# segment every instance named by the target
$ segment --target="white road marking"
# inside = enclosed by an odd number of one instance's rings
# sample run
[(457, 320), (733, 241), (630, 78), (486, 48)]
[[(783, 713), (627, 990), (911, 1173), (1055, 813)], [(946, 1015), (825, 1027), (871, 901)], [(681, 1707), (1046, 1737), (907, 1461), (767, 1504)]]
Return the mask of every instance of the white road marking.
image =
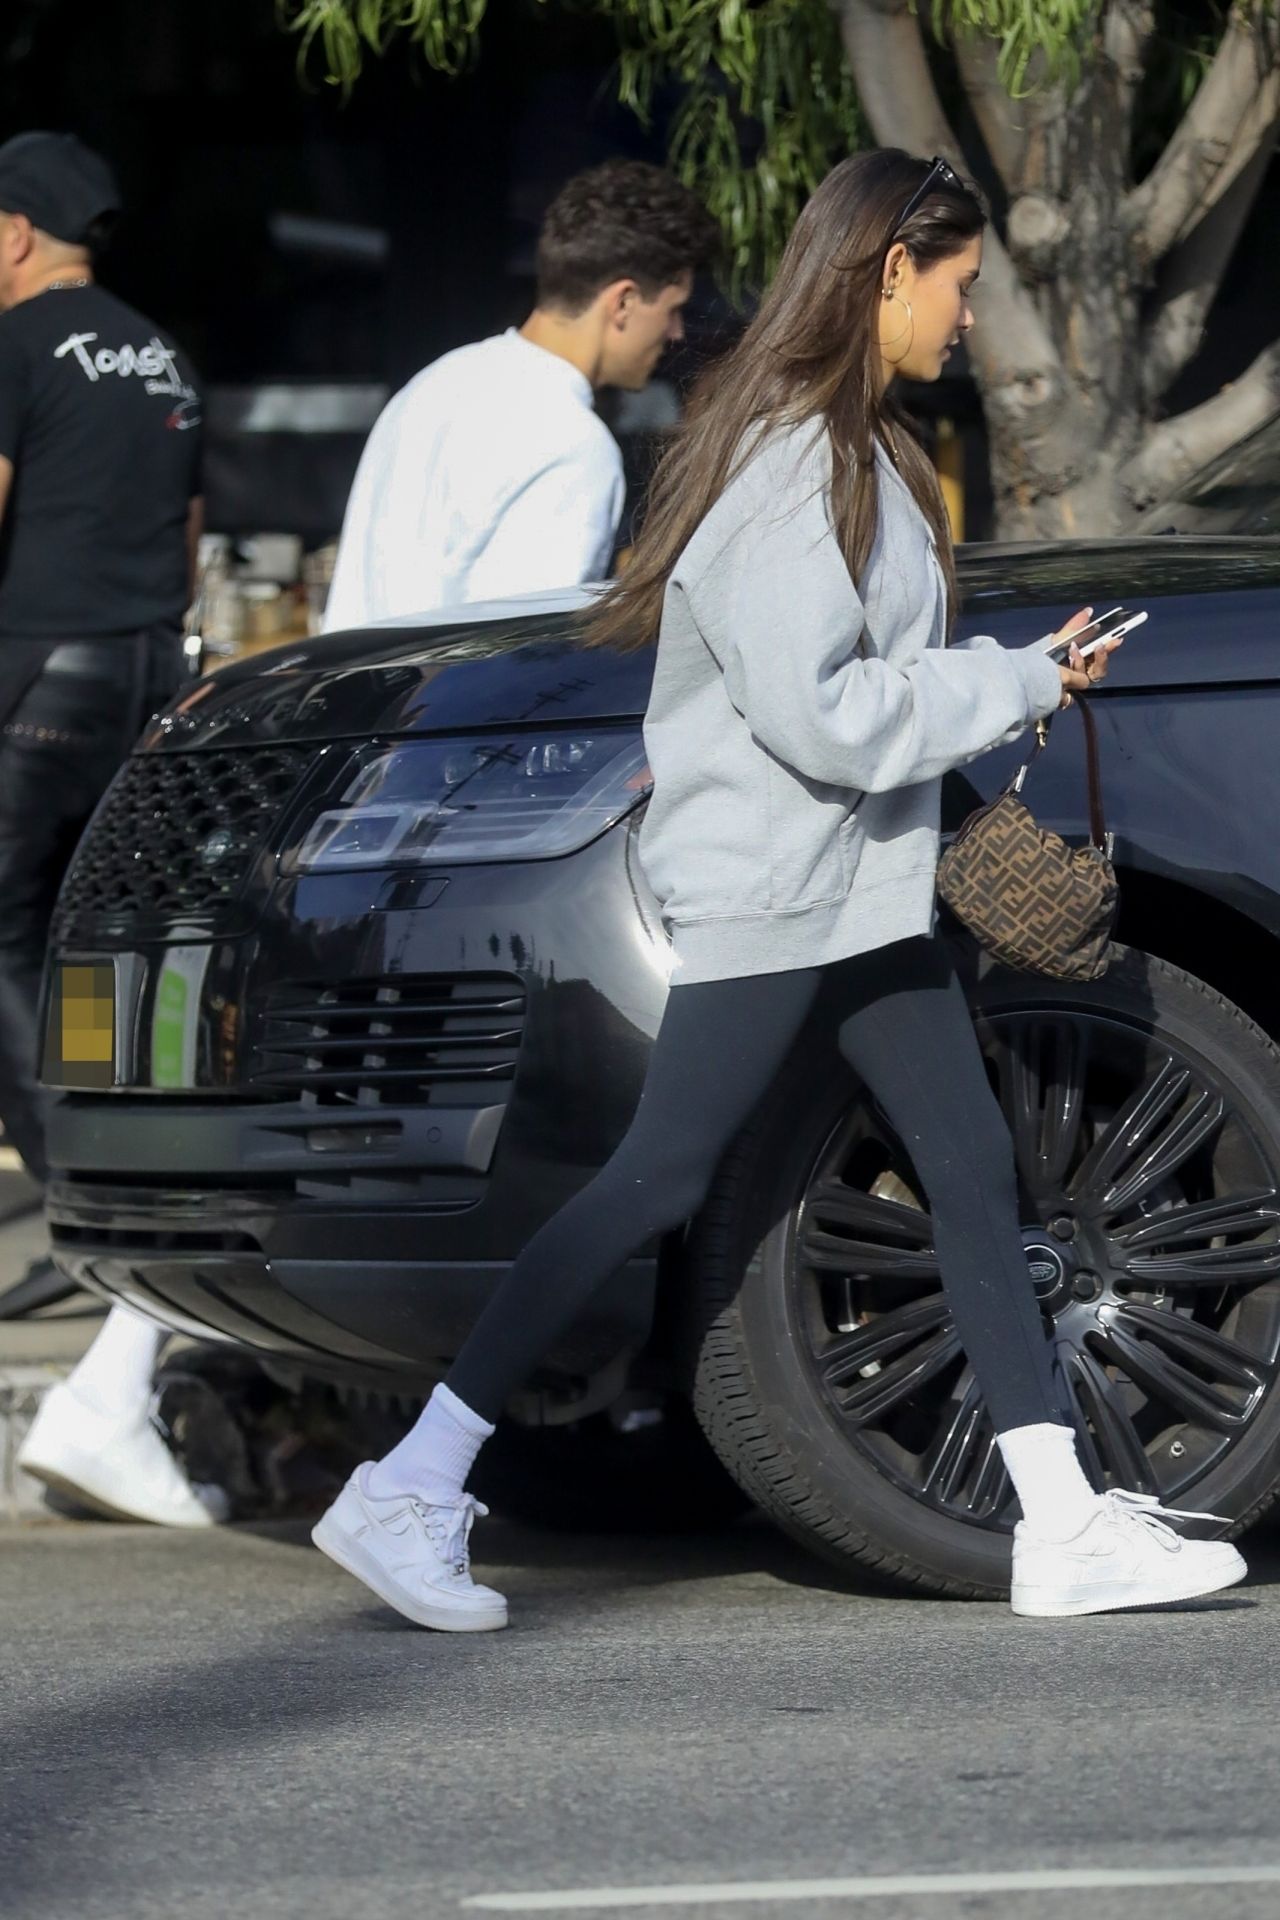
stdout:
[(867, 1900), (906, 1895), (935, 1896), (959, 1894), (1280, 1884), (1280, 1866), (1204, 1867), (1160, 1869), (1118, 1869), (1096, 1868), (869, 1876), (799, 1880), (739, 1882), (482, 1894), (462, 1900), (463, 1908), (521, 1913), (810, 1900), (837, 1898)]

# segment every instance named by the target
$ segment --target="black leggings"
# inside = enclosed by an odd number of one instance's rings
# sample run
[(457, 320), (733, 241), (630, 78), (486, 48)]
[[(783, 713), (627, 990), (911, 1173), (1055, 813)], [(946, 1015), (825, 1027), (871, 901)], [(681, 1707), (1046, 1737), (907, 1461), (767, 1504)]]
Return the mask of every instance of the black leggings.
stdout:
[[(673, 987), (632, 1126), (604, 1169), (535, 1234), (488, 1304), (448, 1375), (447, 1385), (484, 1418), (496, 1420), (506, 1402), (608, 1277), (655, 1235), (675, 1228), (698, 1210), (725, 1150), (769, 1087), (801, 1028), (827, 971), (819, 968)], [(987, 1078), (966, 1001), (945, 946), (920, 937), (837, 963), (833, 969), (840, 1052), (872, 1093), (910, 1155), (931, 1206), (939, 1264), (954, 1322), (998, 1431), (1064, 1418), (1021, 1237), (1016, 1179), (1009, 1131)]]

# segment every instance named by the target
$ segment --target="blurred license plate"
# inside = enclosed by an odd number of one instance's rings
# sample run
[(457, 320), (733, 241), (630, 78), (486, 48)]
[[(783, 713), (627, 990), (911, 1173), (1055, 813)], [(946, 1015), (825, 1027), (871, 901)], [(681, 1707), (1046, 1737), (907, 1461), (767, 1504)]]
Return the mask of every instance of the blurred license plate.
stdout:
[(85, 1088), (102, 1088), (114, 1085), (116, 1062), (116, 1000), (114, 963), (59, 964), (54, 971), (48, 1009), (42, 1080), (46, 1085)]

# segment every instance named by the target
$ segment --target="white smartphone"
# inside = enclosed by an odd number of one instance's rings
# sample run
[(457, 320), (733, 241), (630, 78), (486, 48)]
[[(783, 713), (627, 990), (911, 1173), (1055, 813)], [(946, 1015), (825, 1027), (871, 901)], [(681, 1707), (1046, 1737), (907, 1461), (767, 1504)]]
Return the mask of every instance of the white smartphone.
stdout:
[(1050, 656), (1060, 661), (1066, 661), (1073, 644), (1077, 646), (1082, 657), (1086, 658), (1101, 645), (1121, 638), (1144, 623), (1149, 617), (1146, 611), (1133, 612), (1123, 607), (1115, 607), (1092, 621), (1069, 638), (1061, 638), (1054, 634), (1044, 636), (1040, 644)]

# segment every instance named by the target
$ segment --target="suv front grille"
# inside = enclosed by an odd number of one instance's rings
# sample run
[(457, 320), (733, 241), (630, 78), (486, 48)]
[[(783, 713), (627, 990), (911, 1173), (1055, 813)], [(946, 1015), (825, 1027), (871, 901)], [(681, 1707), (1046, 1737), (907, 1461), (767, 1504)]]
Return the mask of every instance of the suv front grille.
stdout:
[(193, 924), (203, 931), (222, 930), (264, 842), (315, 756), (314, 748), (281, 746), (182, 752), (151, 751), (131, 758), (119, 772), (73, 861), (59, 899), (54, 926), (55, 943), (62, 945)]
[(300, 1095), (329, 1106), (506, 1104), (523, 1028), (526, 995), (518, 978), (500, 973), (389, 975), (329, 985), (304, 982), (273, 988), (261, 1013), (249, 1079), (255, 1091)]

